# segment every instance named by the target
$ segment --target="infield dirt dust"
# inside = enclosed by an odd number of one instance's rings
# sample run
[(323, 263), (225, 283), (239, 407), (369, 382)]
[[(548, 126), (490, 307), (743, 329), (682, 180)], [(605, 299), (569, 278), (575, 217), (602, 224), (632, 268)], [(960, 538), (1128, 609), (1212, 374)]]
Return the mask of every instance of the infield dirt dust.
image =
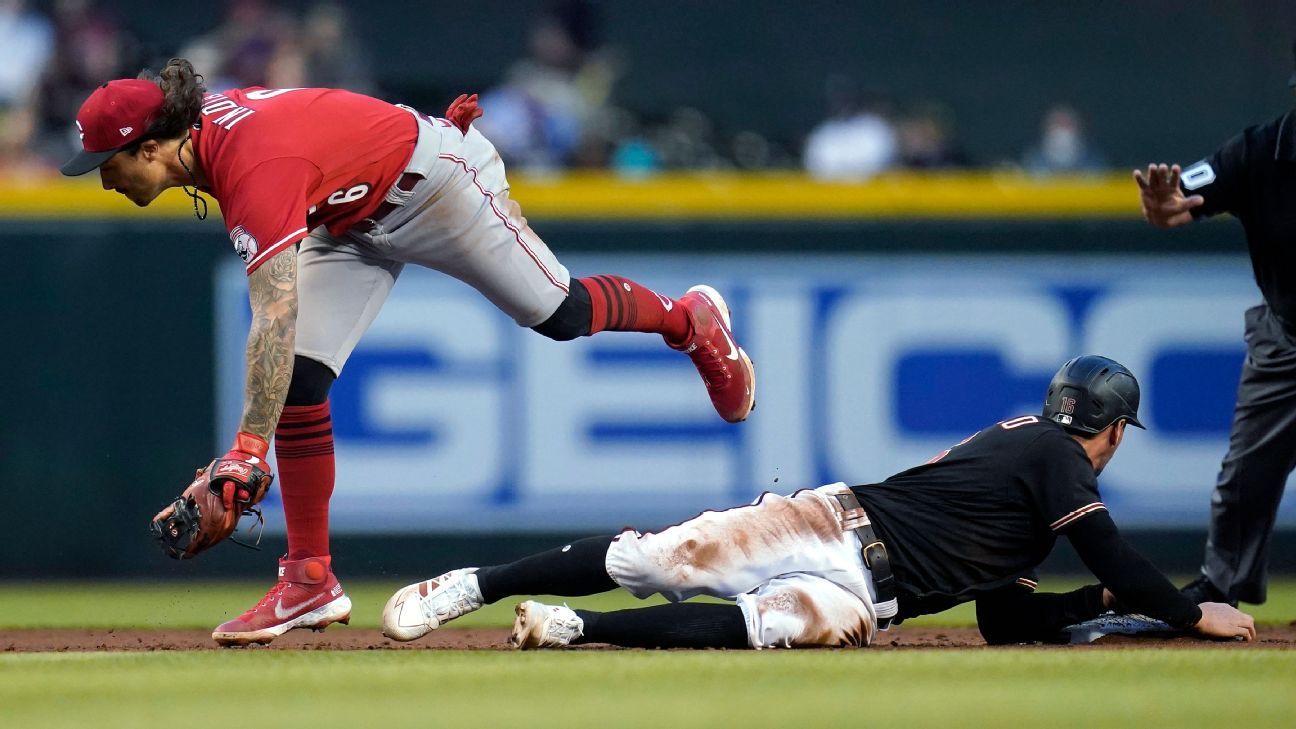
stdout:
[[(323, 632), (300, 630), (290, 631), (267, 646), (244, 648), (222, 648), (213, 642), (208, 630), (76, 629), (46, 629), (0, 630), (0, 652), (243, 650), (508, 650), (508, 629), (448, 629), (435, 632), (418, 641), (402, 643), (386, 639), (376, 630), (333, 626)], [(1221, 650), (1296, 649), (1296, 624), (1261, 626), (1257, 642), (1215, 641), (1188, 636), (1168, 639), (1125, 636), (1108, 636), (1090, 645), (1078, 646), (1052, 645), (995, 647), (990, 650), (1042, 649), (1047, 650), (1070, 649), (1074, 650), (1215, 648)], [(975, 628), (942, 628), (898, 626), (880, 635), (874, 645), (864, 650), (962, 649), (987, 648)], [(607, 645), (573, 646), (569, 650), (626, 650)]]

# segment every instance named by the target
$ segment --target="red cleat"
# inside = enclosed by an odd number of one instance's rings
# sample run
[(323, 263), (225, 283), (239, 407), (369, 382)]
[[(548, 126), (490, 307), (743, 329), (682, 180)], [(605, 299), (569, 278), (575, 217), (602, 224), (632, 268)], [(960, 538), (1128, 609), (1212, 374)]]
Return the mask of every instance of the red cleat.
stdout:
[(289, 630), (303, 628), (321, 630), (333, 623), (349, 623), (352, 604), (331, 570), (329, 557), (288, 561), (281, 558), (279, 564), (279, 581), (260, 602), (239, 617), (221, 624), (212, 634), (213, 639), (222, 646), (244, 646), (255, 643), (266, 644)]
[(754, 406), (755, 378), (753, 365), (744, 351), (736, 343), (731, 333), (729, 309), (723, 299), (715, 289), (705, 285), (691, 287), (678, 301), (688, 314), (692, 330), (690, 337), (682, 343), (666, 342), (670, 347), (687, 353), (704, 380), (713, 405), (723, 420), (734, 423), (745, 420)]

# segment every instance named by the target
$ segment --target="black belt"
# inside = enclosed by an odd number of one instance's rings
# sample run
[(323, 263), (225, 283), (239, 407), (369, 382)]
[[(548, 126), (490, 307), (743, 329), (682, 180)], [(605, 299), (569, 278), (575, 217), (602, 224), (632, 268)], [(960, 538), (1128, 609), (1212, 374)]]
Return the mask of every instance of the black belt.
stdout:
[[(853, 529), (860, 541), (863, 561), (870, 571), (876, 597), (875, 606), (896, 599), (896, 587), (885, 545), (877, 534), (856, 496), (850, 490), (834, 495), (846, 513), (856, 512), (861, 515), (863, 524)], [(884, 629), (889, 626), (892, 616), (879, 617), (879, 629)]]

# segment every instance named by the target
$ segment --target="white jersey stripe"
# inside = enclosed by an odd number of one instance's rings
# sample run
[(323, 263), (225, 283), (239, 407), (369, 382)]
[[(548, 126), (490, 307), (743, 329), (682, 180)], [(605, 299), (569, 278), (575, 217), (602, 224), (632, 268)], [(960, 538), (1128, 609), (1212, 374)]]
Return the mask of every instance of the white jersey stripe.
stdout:
[(250, 261), (248, 263), (246, 268), (250, 271), (268, 257), (273, 255), (289, 245), (304, 237), (308, 232), (308, 228), (304, 227), (289, 234), (260, 253)]
[(1097, 511), (1106, 509), (1105, 505), (1100, 502), (1095, 502), (1079, 508), (1062, 517), (1051, 524), (1050, 527), (1054, 532), (1081, 518), (1086, 515)]

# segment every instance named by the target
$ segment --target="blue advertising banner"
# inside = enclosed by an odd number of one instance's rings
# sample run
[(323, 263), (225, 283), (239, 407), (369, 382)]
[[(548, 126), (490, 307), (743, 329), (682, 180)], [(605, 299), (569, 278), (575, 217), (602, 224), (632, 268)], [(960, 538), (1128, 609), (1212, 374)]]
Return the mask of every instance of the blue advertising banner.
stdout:
[[(734, 311), (734, 331), (758, 369), (757, 409), (746, 424), (728, 425), (716, 418), (692, 365), (651, 334), (611, 333), (560, 344), (518, 327), (472, 288), (438, 273), (408, 268), (332, 391), (339, 472), (331, 516), (335, 530), (353, 532), (447, 532), (599, 530), (673, 523), (703, 509), (732, 506), (767, 490), (783, 492), (834, 481), (870, 482), (926, 460), (980, 428), (1011, 416), (1039, 412), (1048, 380), (1065, 359), (1096, 352), (1124, 362), (1142, 381), (1144, 431), (1132, 431), (1100, 481), (1105, 500), (1122, 526), (1204, 526), (1211, 489), (1226, 445), (1242, 349), (1242, 312), (1260, 300), (1246, 258), (1052, 257), (720, 257), (565, 257), (576, 276), (613, 271), (675, 296), (699, 281), (720, 289)], [(238, 426), (248, 314), (243, 269), (235, 264), (219, 273), (217, 305), (218, 451)], [(1290, 499), (1279, 521), (1296, 525)], [(271, 507), (270, 528), (283, 526)]]

